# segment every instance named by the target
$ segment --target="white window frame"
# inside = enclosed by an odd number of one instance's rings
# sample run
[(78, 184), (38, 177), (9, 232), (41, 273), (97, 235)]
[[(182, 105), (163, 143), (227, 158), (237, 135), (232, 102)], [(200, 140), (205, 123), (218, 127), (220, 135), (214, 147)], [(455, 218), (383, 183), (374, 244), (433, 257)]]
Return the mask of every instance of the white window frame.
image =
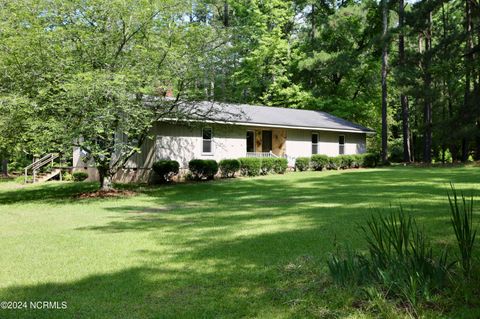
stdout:
[[(320, 136), (318, 132), (312, 132), (311, 135), (311, 154), (314, 155), (319, 154), (319, 146)], [(315, 134), (317, 137), (317, 143), (313, 143), (312, 139)], [(313, 148), (315, 144), (316, 146), (316, 153), (313, 153)]]
[[(201, 131), (202, 143), (202, 155), (213, 155), (214, 151), (214, 146), (213, 139), (214, 141), (213, 128), (211, 127), (203, 127)], [(205, 130), (208, 129), (211, 131), (211, 138), (209, 139), (204, 139), (204, 130)], [(204, 143), (205, 141), (209, 141), (210, 143), (210, 152), (205, 152), (204, 149)]]
[[(338, 136), (338, 148), (339, 146), (338, 151), (339, 155), (345, 155), (345, 151), (346, 139), (345, 134), (344, 136), (343, 134)], [(343, 144), (340, 144), (340, 138), (343, 137)], [(343, 152), (340, 151), (343, 146)]]

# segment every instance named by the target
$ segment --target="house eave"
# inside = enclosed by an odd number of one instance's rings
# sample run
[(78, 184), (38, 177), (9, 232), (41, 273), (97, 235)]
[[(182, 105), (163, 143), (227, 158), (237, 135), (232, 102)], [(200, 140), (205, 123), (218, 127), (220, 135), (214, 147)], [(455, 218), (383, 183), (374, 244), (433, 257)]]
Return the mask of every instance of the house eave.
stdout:
[(171, 121), (180, 122), (197, 122), (213, 124), (221, 124), (236, 125), (254, 127), (282, 128), (290, 129), (294, 129), (314, 131), (327, 131), (336, 132), (357, 133), (362, 134), (375, 135), (376, 133), (370, 130), (350, 129), (346, 129), (328, 128), (322, 127), (300, 126), (285, 125), (266, 123), (258, 123), (234, 121), (205, 120), (183, 119), (169, 118), (165, 118), (160, 121), (167, 122)]

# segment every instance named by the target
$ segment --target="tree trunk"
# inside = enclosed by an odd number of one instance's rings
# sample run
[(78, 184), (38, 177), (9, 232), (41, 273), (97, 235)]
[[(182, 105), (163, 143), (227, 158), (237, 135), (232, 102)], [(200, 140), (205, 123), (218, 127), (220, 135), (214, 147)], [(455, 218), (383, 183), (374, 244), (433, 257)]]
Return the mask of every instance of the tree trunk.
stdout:
[(387, 40), (388, 22), (388, 7), (387, 0), (382, 0), (382, 22), (383, 26), (382, 39), (382, 68), (381, 72), (382, 84), (382, 149), (381, 158), (383, 162), (387, 162), (388, 156), (388, 134), (387, 111), (387, 99), (388, 95), (387, 90), (387, 79), (388, 57), (388, 44)]
[(103, 191), (109, 191), (113, 189), (112, 175), (110, 173), (109, 169), (104, 167), (98, 167), (99, 176), (100, 186), (100, 190)]
[[(404, 162), (410, 162), (412, 159), (411, 152), (410, 139), (409, 114), (408, 97), (402, 93), (400, 95), (400, 99), (402, 110), (402, 120), (403, 142), (403, 158)], [(405, 54), (404, 31), (404, 0), (399, 0), (399, 27), (400, 31), (399, 36), (399, 63), (401, 71), (404, 72), (405, 70)]]
[[(465, 65), (465, 85), (464, 98), (463, 109), (461, 113), (461, 121), (464, 127), (468, 124), (470, 112), (471, 94), (471, 68), (473, 67), (471, 49), (472, 51), (472, 20), (471, 11), (472, 9), (470, 0), (465, 0), (465, 32), (466, 36), (465, 57), (464, 61)], [(469, 141), (465, 132), (461, 142), (461, 159), (464, 163), (468, 158), (469, 146)]]
[(7, 158), (3, 158), (2, 161), (2, 175), (6, 177), (8, 176), (8, 160)]
[(431, 40), (431, 32), (432, 14), (430, 11), (428, 14), (427, 29), (425, 33), (425, 43), (424, 84), (424, 125), (425, 129), (424, 140), (424, 153), (423, 155), (425, 163), (431, 163), (432, 158), (431, 154), (432, 150), (432, 102), (431, 85), (432, 79), (430, 69), (431, 57), (430, 59), (432, 41)]

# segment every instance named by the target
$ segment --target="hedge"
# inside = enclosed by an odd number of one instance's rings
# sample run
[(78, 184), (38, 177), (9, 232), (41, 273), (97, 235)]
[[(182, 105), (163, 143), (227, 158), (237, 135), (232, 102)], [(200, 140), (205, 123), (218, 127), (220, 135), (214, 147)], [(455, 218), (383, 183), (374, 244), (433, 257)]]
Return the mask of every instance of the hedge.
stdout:
[(274, 158), (273, 172), (277, 174), (284, 174), (286, 171), (288, 167), (288, 160), (285, 158)]
[(201, 180), (205, 179), (209, 180), (213, 179), (215, 175), (218, 171), (218, 163), (214, 160), (210, 160), (194, 159), (189, 162), (189, 169), (192, 175), (193, 179), (197, 180)]
[(159, 160), (154, 163), (152, 167), (153, 171), (159, 176), (162, 182), (170, 182), (174, 176), (178, 174), (179, 170), (179, 164), (177, 161), (171, 160)]
[(260, 174), (262, 162), (260, 158), (249, 157), (239, 158), (240, 164), (240, 170), (242, 175), (245, 176), (257, 176)]
[(310, 158), (308, 157), (298, 157), (295, 161), (295, 170), (300, 171), (305, 171), (309, 169), (310, 163)]
[(329, 164), (329, 157), (325, 155), (316, 154), (311, 157), (310, 164), (311, 168), (316, 171), (320, 171), (327, 167)]
[(262, 175), (266, 175), (270, 173), (274, 170), (275, 164), (275, 158), (269, 157), (263, 157), (265, 158), (261, 158), (261, 173)]
[(241, 167), (240, 161), (236, 159), (224, 159), (219, 162), (219, 167), (221, 172), (221, 176), (225, 178), (232, 178), (234, 177), (236, 172), (240, 170), (240, 165)]

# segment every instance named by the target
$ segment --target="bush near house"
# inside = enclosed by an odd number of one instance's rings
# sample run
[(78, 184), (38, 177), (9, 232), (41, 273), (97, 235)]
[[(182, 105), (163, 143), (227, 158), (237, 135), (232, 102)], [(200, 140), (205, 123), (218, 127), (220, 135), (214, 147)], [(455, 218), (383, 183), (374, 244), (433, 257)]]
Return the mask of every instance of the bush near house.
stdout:
[(88, 177), (88, 173), (84, 172), (74, 172), (72, 175), (74, 183), (75, 182), (81, 182), (87, 179)]
[(327, 167), (329, 163), (329, 157), (325, 155), (316, 154), (311, 157), (310, 164), (311, 168), (316, 171), (320, 171)]
[(298, 157), (295, 161), (295, 170), (298, 171), (305, 171), (309, 169), (310, 163), (310, 158), (308, 157)]
[(365, 153), (367, 154), (363, 154), (363, 167), (368, 167), (372, 168), (377, 166), (380, 161), (380, 155), (375, 153)]
[(224, 159), (219, 162), (219, 166), (221, 173), (222, 177), (227, 178), (231, 178), (235, 177), (235, 173), (239, 171), (241, 165), (239, 160), (235, 159)]
[(173, 177), (177, 175), (179, 171), (179, 164), (177, 161), (171, 160), (159, 160), (154, 163), (152, 167), (154, 172), (159, 176), (162, 182), (169, 182), (171, 181)]
[(272, 158), (274, 159), (273, 164), (273, 172), (277, 174), (284, 174), (286, 171), (288, 167), (288, 160), (285, 158)]
[(257, 176), (260, 174), (261, 168), (262, 163), (261, 158), (245, 157), (246, 158), (241, 158), (239, 159), (240, 163), (240, 170), (242, 175), (245, 176)]
[(352, 168), (353, 160), (353, 155), (341, 155), (337, 157), (337, 162), (338, 168), (343, 169), (345, 169)]
[(263, 157), (265, 158), (261, 158), (261, 173), (262, 175), (266, 175), (273, 171), (275, 164), (275, 158), (267, 157)]
[(214, 160), (210, 160), (194, 159), (189, 162), (189, 169), (193, 176), (193, 179), (198, 180), (205, 180), (203, 179), (211, 180), (213, 179), (215, 175), (218, 171), (218, 163)]

